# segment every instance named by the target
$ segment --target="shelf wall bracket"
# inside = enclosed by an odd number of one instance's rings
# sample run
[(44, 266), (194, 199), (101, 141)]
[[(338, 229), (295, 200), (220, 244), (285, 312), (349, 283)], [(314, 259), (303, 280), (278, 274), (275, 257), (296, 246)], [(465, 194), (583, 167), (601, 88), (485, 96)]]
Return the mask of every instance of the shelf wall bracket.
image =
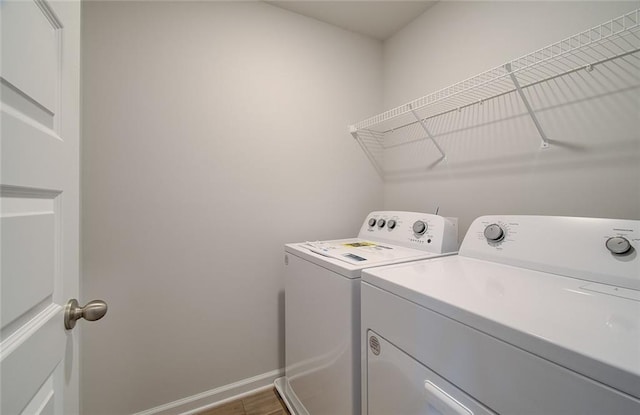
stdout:
[(544, 149), (549, 147), (548, 139), (537, 118), (532, 108), (521, 87), (517, 78), (513, 72), (512, 69), (511, 63), (506, 63), (504, 67), (509, 74), (512, 81), (517, 91), (529, 114), (537, 130), (540, 135), (542, 143), (540, 147)]
[(367, 146), (363, 142), (361, 138), (358, 134), (358, 129), (353, 125), (349, 125), (349, 132), (358, 143), (374, 167), (379, 176), (384, 180), (384, 172), (381, 165), (378, 162)]
[(426, 124), (425, 120), (420, 118), (416, 111), (410, 105), (409, 107), (411, 112), (417, 120), (426, 134), (428, 138), (432, 141), (434, 145), (440, 153), (441, 155), (441, 159), (445, 159), (446, 155), (433, 136), (427, 127)]

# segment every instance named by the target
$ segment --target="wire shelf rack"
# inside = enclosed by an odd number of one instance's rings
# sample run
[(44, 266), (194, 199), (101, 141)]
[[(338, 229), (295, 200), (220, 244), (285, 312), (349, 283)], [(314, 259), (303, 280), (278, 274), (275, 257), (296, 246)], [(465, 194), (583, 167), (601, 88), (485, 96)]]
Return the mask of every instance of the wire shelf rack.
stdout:
[(528, 88), (582, 70), (591, 71), (598, 65), (621, 58), (630, 57), (637, 59), (636, 55), (640, 50), (640, 8), (572, 36), (450, 86), (349, 126), (349, 131), (357, 140), (379, 173), (384, 177), (385, 173), (384, 158), (389, 149), (423, 140), (431, 140), (433, 149), (440, 153), (439, 160), (444, 160), (446, 155), (426, 124), (431, 119), (509, 94), (518, 93), (541, 139), (541, 149), (550, 146), (547, 137), (523, 91)]

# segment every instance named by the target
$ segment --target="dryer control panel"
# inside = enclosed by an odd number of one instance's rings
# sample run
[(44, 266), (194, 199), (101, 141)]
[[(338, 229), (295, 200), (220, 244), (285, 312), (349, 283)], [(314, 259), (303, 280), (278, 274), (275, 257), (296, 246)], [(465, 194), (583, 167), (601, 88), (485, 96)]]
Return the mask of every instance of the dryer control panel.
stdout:
[(640, 259), (637, 251), (640, 247), (640, 221), (596, 218), (562, 217), (544, 216), (493, 215), (478, 218), (473, 222), (462, 243), (459, 254), (466, 256), (562, 275), (640, 291)]
[(359, 238), (387, 242), (400, 246), (413, 248), (435, 253), (445, 253), (458, 251), (458, 233), (457, 218), (447, 218), (433, 214), (413, 212), (393, 211), (377, 211), (369, 214), (365, 220), (358, 235)]

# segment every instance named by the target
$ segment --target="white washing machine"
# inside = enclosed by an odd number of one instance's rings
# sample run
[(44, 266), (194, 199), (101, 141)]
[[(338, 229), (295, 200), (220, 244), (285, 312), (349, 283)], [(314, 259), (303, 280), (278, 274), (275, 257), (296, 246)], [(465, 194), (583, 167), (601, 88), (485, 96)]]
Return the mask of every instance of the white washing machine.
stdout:
[(372, 212), (364, 221), (357, 238), (330, 241), (289, 244), (285, 247), (285, 376), (276, 380), (275, 386), (291, 412), (295, 414), (330, 415), (351, 415), (360, 413), (360, 277), (363, 269), (373, 267), (450, 255), (456, 252), (458, 246), (457, 220), (430, 214), (409, 212)]
[(484, 216), (473, 222), (456, 256), (368, 270), (363, 273), (362, 282), (363, 383), (363, 415), (408, 414), (640, 414), (640, 221), (536, 216)]

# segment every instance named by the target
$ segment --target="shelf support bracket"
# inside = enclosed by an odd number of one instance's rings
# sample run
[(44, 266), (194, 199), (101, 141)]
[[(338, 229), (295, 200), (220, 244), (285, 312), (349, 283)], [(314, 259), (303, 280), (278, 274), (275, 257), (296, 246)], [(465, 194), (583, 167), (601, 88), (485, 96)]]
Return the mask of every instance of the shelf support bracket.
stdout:
[(358, 129), (353, 125), (349, 125), (349, 132), (358, 143), (374, 167), (381, 178), (384, 179), (384, 172), (381, 165), (378, 162), (374, 156), (371, 152), (363, 142), (361, 138), (358, 134)]
[(516, 77), (512, 70), (511, 63), (506, 63), (504, 67), (509, 74), (512, 81), (517, 91), (529, 114), (537, 130), (540, 135), (542, 143), (540, 148), (548, 148), (549, 144), (548, 139), (537, 118)]
[(446, 157), (446, 155), (435, 139), (434, 137), (429, 130), (426, 125), (426, 122), (422, 119), (421, 119), (415, 110), (409, 106), (411, 112), (419, 123), (429, 139), (433, 142), (434, 145), (440, 153), (441, 155), (441, 159), (447, 158)]

